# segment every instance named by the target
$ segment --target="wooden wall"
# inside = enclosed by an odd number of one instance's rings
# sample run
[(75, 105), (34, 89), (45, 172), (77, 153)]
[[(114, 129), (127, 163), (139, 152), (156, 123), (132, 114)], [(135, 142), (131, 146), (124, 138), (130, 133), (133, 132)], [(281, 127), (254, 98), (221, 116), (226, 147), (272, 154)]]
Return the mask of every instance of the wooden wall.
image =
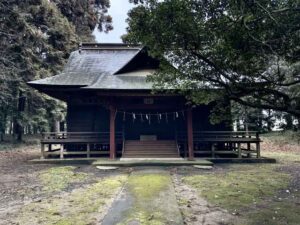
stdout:
[(108, 110), (103, 107), (99, 105), (72, 105), (68, 104), (67, 117), (67, 131), (70, 132), (104, 132), (109, 131), (109, 114)]
[[(117, 113), (116, 120), (116, 131), (125, 131), (126, 139), (138, 139), (140, 134), (157, 134), (160, 139), (172, 139), (175, 135), (175, 131), (186, 131), (186, 113), (184, 113), (184, 118), (181, 112), (179, 112), (179, 117), (174, 120), (172, 116), (168, 116), (168, 122), (163, 114), (162, 118), (159, 122), (157, 116), (153, 116), (152, 115), (150, 125), (144, 116), (142, 123), (140, 116), (136, 114), (136, 119), (133, 121), (132, 115), (126, 115), (125, 120), (123, 113)], [(68, 104), (67, 119), (67, 131), (72, 132), (109, 132), (109, 110), (100, 105), (93, 105), (75, 104), (77, 105)], [(230, 127), (226, 127), (225, 123), (216, 125), (210, 124), (209, 117), (211, 106), (202, 105), (193, 109), (193, 127), (194, 131), (199, 131), (204, 130), (209, 131), (226, 130), (230, 130)], [(154, 110), (151, 111), (147, 110), (130, 110), (130, 112), (143, 113), (155, 113), (160, 111)]]

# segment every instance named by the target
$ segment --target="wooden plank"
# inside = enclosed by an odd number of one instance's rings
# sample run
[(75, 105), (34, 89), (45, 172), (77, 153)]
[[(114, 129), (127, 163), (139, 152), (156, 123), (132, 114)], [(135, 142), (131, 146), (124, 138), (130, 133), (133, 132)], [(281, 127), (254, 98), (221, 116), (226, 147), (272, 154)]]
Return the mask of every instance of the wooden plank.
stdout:
[[(85, 151), (66, 151), (68, 152), (64, 152), (64, 156), (67, 155), (85, 155), (88, 153)], [(90, 155), (109, 155), (109, 151), (90, 151)], [(55, 156), (56, 154), (56, 156), (60, 155), (60, 152), (45, 152), (45, 156), (53, 155)], [(118, 151), (118, 153), (122, 153), (120, 152)]]

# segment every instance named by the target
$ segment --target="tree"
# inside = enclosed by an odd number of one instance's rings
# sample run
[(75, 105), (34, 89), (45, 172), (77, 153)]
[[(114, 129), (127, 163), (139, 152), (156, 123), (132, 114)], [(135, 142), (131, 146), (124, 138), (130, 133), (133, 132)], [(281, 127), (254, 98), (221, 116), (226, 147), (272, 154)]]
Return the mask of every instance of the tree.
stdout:
[(80, 40), (91, 40), (91, 34), (94, 26), (98, 25), (102, 28), (107, 30), (111, 29), (109, 20), (102, 19), (108, 17), (106, 13), (110, 3), (106, 0), (85, 1), (81, 0), (64, 1), (34, 0), (0, 0), (0, 88), (1, 92), (0, 99), (0, 133), (4, 133), (8, 130), (12, 133), (16, 134), (17, 139), (21, 140), (24, 131), (35, 133), (54, 129), (56, 121), (62, 118), (65, 108), (63, 103), (49, 97), (34, 90), (26, 85), (26, 82), (56, 74), (61, 70), (71, 51), (76, 48)]
[(128, 43), (142, 44), (150, 48), (150, 54), (162, 60), (160, 71), (149, 79), (154, 81), (157, 89), (170, 85), (178, 89), (196, 104), (205, 103), (212, 101), (221, 101), (228, 99), (245, 106), (263, 109), (269, 109), (287, 112), (299, 118), (300, 114), (300, 78), (299, 74), (300, 68), (299, 56), (300, 42), (300, 0), (209, 0), (205, 1), (191, 0), (167, 0), (163, 1), (153, 0), (130, 0), (138, 5), (129, 12), (127, 35), (122, 39)]
[(76, 32), (81, 40), (82, 41), (94, 41), (94, 37), (92, 35), (92, 31), (97, 27), (101, 31), (107, 32), (113, 29), (112, 22), (112, 17), (109, 15), (107, 13), (110, 6), (110, 0), (74, 0), (70, 1), (60, 0), (52, 0), (52, 2), (55, 2), (57, 6), (60, 10), (63, 15), (75, 26)]

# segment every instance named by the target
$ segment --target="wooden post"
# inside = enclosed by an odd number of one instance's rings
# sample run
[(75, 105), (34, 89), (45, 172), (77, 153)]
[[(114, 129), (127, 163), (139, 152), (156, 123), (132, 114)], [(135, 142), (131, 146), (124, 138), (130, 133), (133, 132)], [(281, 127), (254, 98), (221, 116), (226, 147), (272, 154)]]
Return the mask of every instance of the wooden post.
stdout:
[(187, 159), (191, 160), (194, 160), (194, 156), (193, 141), (193, 125), (192, 114), (192, 110), (190, 107), (187, 112), (187, 128), (188, 144), (188, 148), (189, 158)]
[(215, 158), (215, 143), (212, 143), (211, 148), (212, 159), (213, 158)]
[(257, 154), (257, 158), (260, 158), (260, 142), (257, 142), (256, 145)]
[(87, 146), (87, 158), (90, 158), (90, 143), (88, 143)]
[(43, 144), (41, 144), (41, 159), (45, 159), (45, 145)]
[(112, 104), (109, 109), (110, 109), (110, 159), (115, 159), (116, 155), (115, 137), (115, 123), (116, 109)]
[(241, 143), (238, 143), (238, 158), (241, 158), (242, 154), (241, 156)]
[(251, 143), (247, 143), (247, 150), (250, 151), (251, 149)]
[(64, 151), (64, 147), (63, 144), (61, 144), (60, 149), (60, 159), (63, 159), (64, 157), (64, 153), (63, 155)]

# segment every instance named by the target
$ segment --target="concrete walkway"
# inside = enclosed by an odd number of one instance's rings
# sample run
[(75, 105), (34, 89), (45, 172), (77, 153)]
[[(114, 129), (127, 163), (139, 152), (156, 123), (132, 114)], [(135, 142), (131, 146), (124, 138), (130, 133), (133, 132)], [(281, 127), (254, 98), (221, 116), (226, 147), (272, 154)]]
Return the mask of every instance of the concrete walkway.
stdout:
[(175, 192), (171, 176), (168, 170), (161, 168), (152, 168), (150, 169), (142, 169), (132, 172), (128, 180), (128, 182), (104, 218), (102, 222), (103, 225), (157, 225), (162, 224), (183, 225), (183, 220), (177, 204)]

